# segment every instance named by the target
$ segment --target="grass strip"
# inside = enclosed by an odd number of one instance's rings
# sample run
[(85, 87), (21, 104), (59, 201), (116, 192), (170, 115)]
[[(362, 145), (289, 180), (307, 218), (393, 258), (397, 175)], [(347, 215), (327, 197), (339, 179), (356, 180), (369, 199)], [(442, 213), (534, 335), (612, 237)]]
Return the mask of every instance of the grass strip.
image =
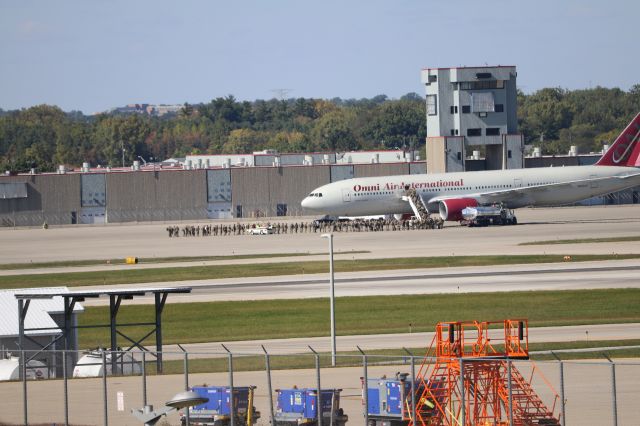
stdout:
[[(622, 340), (618, 341), (565, 342), (533, 343), (529, 345), (529, 351), (539, 351), (589, 348), (594, 350), (589, 352), (564, 352), (557, 355), (563, 360), (594, 359), (601, 359), (606, 362), (603, 353), (613, 358), (640, 358), (640, 348), (632, 347), (640, 345), (640, 340)], [(274, 370), (309, 369), (315, 368), (315, 359), (312, 354), (306, 355), (270, 355), (270, 368)], [(366, 351), (371, 364), (395, 364), (399, 362), (406, 365), (410, 365), (410, 358), (402, 349), (383, 349)], [(228, 358), (217, 358), (193, 358), (189, 360), (189, 373), (218, 373), (228, 371)], [(265, 355), (251, 355), (249, 356), (234, 356), (234, 371), (261, 371), (265, 369)], [(336, 361), (337, 367), (360, 366), (362, 362), (362, 355), (355, 351), (338, 351)], [(163, 374), (180, 374), (184, 372), (184, 360), (172, 360), (163, 362)], [(416, 358), (417, 367), (421, 362), (421, 358), (426, 352), (427, 348), (407, 348)], [(331, 365), (331, 354), (322, 352), (320, 356), (320, 363), (322, 367), (327, 368)], [(538, 361), (555, 360), (553, 355), (531, 355), (531, 359)], [(147, 371), (151, 374), (156, 374), (155, 363), (150, 363), (147, 367)], [(611, 347), (616, 346), (630, 348), (611, 350), (603, 350), (598, 348)]]
[[(353, 297), (336, 297), (336, 331), (338, 335), (378, 334), (432, 331), (438, 321), (491, 320), (510, 318), (527, 318), (531, 327), (640, 322), (640, 289), (606, 289), (602, 290), (585, 290), (477, 293)], [(221, 302), (166, 304), (163, 316), (163, 339), (165, 344), (325, 336), (329, 334), (329, 298), (293, 300), (235, 301)], [(118, 324), (131, 323), (154, 322), (154, 307), (150, 305), (127, 305), (123, 302), (118, 318)], [(80, 330), (80, 348), (109, 347), (108, 328), (89, 328)], [(109, 324), (109, 307), (88, 307), (79, 317), (80, 325)], [(135, 340), (150, 331), (151, 327), (127, 327), (124, 331)], [(124, 339), (119, 339), (119, 346), (129, 346)]]
[[(320, 255), (328, 255), (328, 253), (309, 253), (279, 253), (257, 254), (238, 255), (216, 256), (193, 256), (138, 258), (138, 263), (143, 264), (177, 263), (182, 262), (216, 261), (271, 258), (290, 257), (298, 257)], [(48, 268), (65, 267), (88, 266), (101, 266), (106, 264), (115, 265), (125, 265), (125, 258), (118, 258), (116, 259), (102, 259), (67, 261), (0, 264), (0, 270), (12, 270), (27, 269)], [(344, 254), (354, 254), (371, 253), (365, 250), (360, 251), (334, 252), (335, 255)]]
[[(0, 276), (0, 289), (52, 286), (78, 286), (123, 284), (229, 278), (308, 274), (328, 272), (328, 261), (303, 261), (298, 262), (228, 265), (208, 265), (188, 267), (178, 267), (143, 269), (136, 269), (132, 264), (131, 269), (110, 271), (96, 271), (44, 274), (32, 274)], [(457, 256), (339, 260), (335, 261), (335, 272), (341, 272), (451, 267), (524, 264), (565, 262), (562, 255), (493, 255), (489, 256)], [(640, 254), (605, 254), (601, 255), (571, 255), (572, 262), (633, 259), (640, 258)]]
[(527, 242), (519, 243), (518, 246), (543, 245), (575, 244), (592, 243), (628, 242), (640, 241), (640, 236), (628, 236), (624, 237), (593, 238), (572, 239), (560, 240), (548, 240)]

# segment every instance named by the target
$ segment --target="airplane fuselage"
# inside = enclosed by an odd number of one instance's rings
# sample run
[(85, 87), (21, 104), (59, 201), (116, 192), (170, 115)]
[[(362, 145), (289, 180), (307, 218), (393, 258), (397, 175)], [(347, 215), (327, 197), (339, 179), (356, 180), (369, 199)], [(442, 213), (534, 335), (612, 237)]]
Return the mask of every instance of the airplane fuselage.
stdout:
[[(639, 173), (637, 168), (609, 166), (570, 166), (562, 167), (466, 172), (439, 174), (425, 174), (356, 178), (331, 183), (318, 188), (303, 201), (303, 207), (322, 213), (334, 215), (349, 216), (396, 214), (412, 213), (412, 208), (402, 198), (407, 188), (413, 188), (427, 204), (431, 199), (475, 197), (479, 194), (504, 191), (520, 188), (533, 188), (526, 195), (509, 198), (502, 203), (511, 209), (527, 206), (552, 206), (569, 204), (592, 197), (602, 195), (640, 184), (639, 178), (621, 180), (616, 178)], [(569, 187), (563, 186), (549, 190), (549, 188), (566, 182), (574, 182)], [(437, 211), (437, 202), (427, 206), (430, 211)]]

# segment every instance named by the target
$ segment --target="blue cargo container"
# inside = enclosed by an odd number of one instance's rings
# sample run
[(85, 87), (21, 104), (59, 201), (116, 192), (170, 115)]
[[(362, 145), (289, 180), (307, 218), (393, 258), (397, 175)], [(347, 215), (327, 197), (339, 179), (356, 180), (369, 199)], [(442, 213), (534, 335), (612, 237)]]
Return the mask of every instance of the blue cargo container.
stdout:
[[(230, 424), (231, 414), (230, 398), (231, 394), (230, 387), (226, 386), (195, 386), (190, 389), (201, 396), (209, 399), (208, 402), (189, 408), (190, 423), (193, 425), (209, 425), (222, 426)], [(249, 412), (251, 415), (251, 425), (260, 415), (253, 406), (253, 392), (256, 387), (250, 387), (234, 387), (235, 424), (239, 424), (246, 425)], [(183, 424), (187, 423), (184, 414), (180, 417)], [(247, 410), (251, 405), (251, 411)]]
[[(294, 389), (277, 389), (277, 404), (275, 416), (276, 425), (286, 426), (293, 425), (313, 425), (317, 423), (318, 414), (317, 389), (301, 388), (303, 389), (292, 388)], [(348, 418), (340, 407), (340, 395), (341, 389), (323, 389), (321, 392), (321, 412), (324, 424), (328, 424), (333, 418), (333, 424), (337, 426), (342, 426), (347, 422)]]
[(367, 388), (367, 410), (370, 426), (403, 426), (409, 424), (411, 397), (411, 381), (406, 379), (406, 374), (397, 375), (396, 379), (378, 378), (368, 379)]
[[(398, 373), (394, 379), (380, 378), (368, 379), (367, 386), (367, 410), (369, 421), (369, 426), (405, 426), (410, 423), (412, 398), (411, 395), (411, 379), (407, 379), (408, 374), (402, 374)], [(420, 413), (419, 413), (422, 418), (433, 416), (433, 410), (434, 402), (427, 398)], [(420, 383), (416, 383), (415, 388), (415, 393), (416, 405), (424, 390), (424, 384)], [(438, 394), (437, 389), (440, 385), (428, 384), (432, 392)], [(363, 388), (363, 399), (365, 394)]]

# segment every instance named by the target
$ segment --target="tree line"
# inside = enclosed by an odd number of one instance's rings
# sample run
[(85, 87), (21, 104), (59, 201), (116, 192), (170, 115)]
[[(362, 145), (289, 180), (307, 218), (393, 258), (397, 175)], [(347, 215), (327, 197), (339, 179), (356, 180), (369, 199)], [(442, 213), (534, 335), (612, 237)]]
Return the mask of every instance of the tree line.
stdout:
[[(426, 134), (426, 110), (424, 97), (412, 92), (398, 99), (389, 99), (385, 94), (368, 99), (306, 99), (239, 101), (229, 96), (198, 105), (185, 104), (179, 113), (158, 117), (139, 114), (105, 113), (88, 117), (79, 112), (65, 112), (56, 106), (42, 105), (20, 110), (0, 111), (0, 170), (22, 172), (34, 167), (41, 171), (52, 171), (60, 164), (78, 166), (86, 161), (94, 165), (115, 166), (127, 165), (141, 157), (146, 161), (156, 161), (193, 154), (249, 153), (266, 149), (274, 149), (280, 152), (342, 151), (364, 149), (418, 149), (424, 146)], [(526, 142), (541, 146), (544, 154), (562, 154), (567, 152), (570, 145), (577, 145), (581, 152), (598, 151), (604, 143), (610, 143), (640, 109), (640, 84), (627, 91), (599, 87), (572, 91), (556, 88), (543, 89), (531, 94), (518, 93), (519, 131), (525, 135)]]

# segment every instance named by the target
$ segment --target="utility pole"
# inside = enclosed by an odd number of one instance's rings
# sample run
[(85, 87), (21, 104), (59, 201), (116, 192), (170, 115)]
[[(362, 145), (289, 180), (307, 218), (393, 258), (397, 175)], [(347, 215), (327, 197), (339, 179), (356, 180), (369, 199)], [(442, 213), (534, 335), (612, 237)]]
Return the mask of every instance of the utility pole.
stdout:
[(329, 296), (330, 302), (330, 316), (331, 338), (331, 354), (332, 366), (335, 367), (336, 365), (336, 348), (335, 305), (334, 266), (333, 239), (333, 233), (323, 234), (320, 237), (329, 239), (329, 251), (330, 273), (330, 292)]

